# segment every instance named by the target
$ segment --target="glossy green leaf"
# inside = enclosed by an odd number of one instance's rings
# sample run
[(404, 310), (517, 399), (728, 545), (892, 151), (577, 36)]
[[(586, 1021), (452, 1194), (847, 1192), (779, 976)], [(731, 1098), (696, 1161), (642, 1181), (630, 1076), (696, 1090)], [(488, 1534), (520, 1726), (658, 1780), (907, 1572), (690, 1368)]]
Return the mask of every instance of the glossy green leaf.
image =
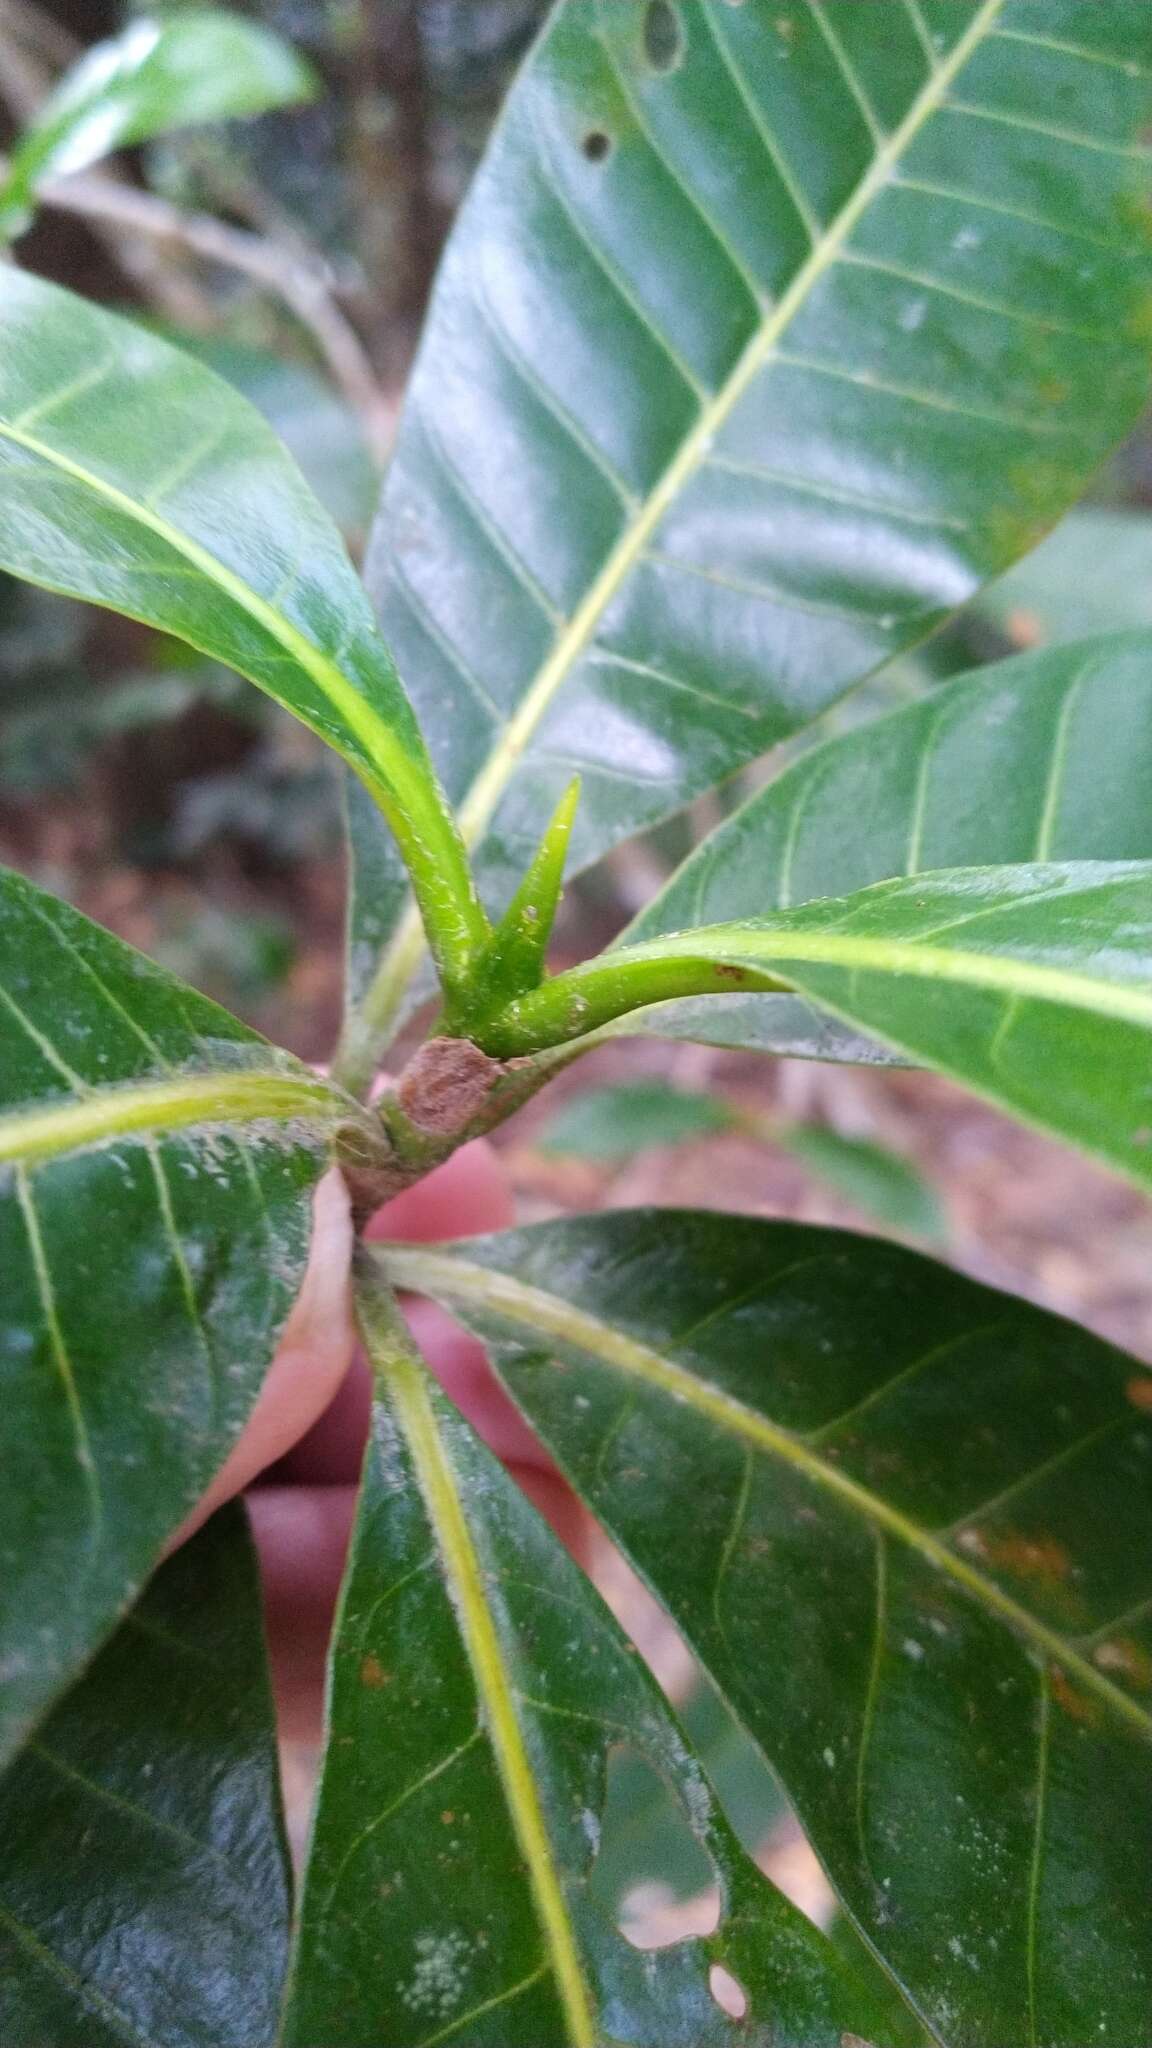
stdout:
[(282, 1988), (290, 1915), (290, 1878), (281, 1822), (274, 1720), (266, 1670), (256, 1563), (242, 1513), (231, 1507), (170, 1561), (88, 1670), (31, 1739), (0, 1783), (0, 2031), (7, 2048), (271, 2048)]
[(977, 610), (1014, 640), (1027, 645), (1057, 643), (1129, 628), (1152, 626), (1152, 521), (1147, 512), (1085, 506), (1070, 514), (1028, 557), (983, 593)]
[(48, 179), (80, 171), (124, 145), (138, 143), (173, 129), (255, 114), (310, 98), (318, 86), (314, 74), (285, 42), (257, 24), (220, 9), (192, 9), (166, 20), (138, 19), (118, 37), (95, 44), (61, 80), (13, 151), (0, 192), (0, 234), (10, 235), (28, 223), (36, 190)]
[(377, 470), (365, 439), (363, 424), (346, 401), (319, 372), (302, 363), (214, 335), (167, 330), (167, 338), (235, 386), (261, 412), (298, 465), (310, 487), (343, 534), (359, 538), (367, 531), (379, 487)]
[(0, 565), (32, 582), (118, 610), (174, 635), (249, 677), (341, 753), (369, 788), (415, 871), (418, 889), (440, 935), (440, 954), (451, 975), (487, 934), (459, 843), (390, 654), (380, 638), (341, 539), (263, 419), (231, 385), (160, 339), (41, 280), (8, 268), (0, 300)]
[[(847, 1962), (763, 1879), (738, 1848), (653, 1681), (581, 1572), (413, 1357), (395, 1311), (378, 1288), (362, 1297), (362, 1325), (382, 1383), (334, 1651), (331, 1724), (285, 2033), (286, 2048), (426, 2048), (447, 2040), (466, 2048), (598, 2048), (609, 2042), (641, 2048), (727, 2048), (734, 2028), (709, 1989), (710, 1964), (729, 1969), (748, 2000), (740, 2038), (763, 2048), (839, 2048), (846, 2030), (895, 2045), (922, 2038), (868, 1961)], [(674, 1792), (725, 1894), (717, 1933), (642, 1956), (608, 1920), (590, 1887), (611, 1752), (625, 1744), (642, 1753)]]
[(612, 951), (554, 979), (507, 1009), (485, 1029), (485, 1045), (501, 1057), (576, 1038), (648, 1001), (732, 986), (794, 988), (848, 1022), (960, 1081), (1002, 1108), (1093, 1153), (1145, 1187), (1152, 1185), (1152, 862), (1085, 861), (992, 868), (956, 868), (881, 883), (844, 898), (823, 899), (759, 920), (700, 928)]
[(651, 1211), (572, 1219), (437, 1251), (395, 1248), (386, 1257), (395, 1282), (439, 1298), (486, 1338), (504, 1379), (575, 1484), (663, 1601), (781, 1777), (847, 1908), (903, 1984), (943, 2048), (1130, 2048), (1144, 2038), (1152, 1992), (1152, 1917), (1142, 1880), (1152, 1845), (1152, 1376), (1086, 1332), (897, 1247), (840, 1233), (739, 1217)]
[(536, 1141), (543, 1150), (601, 1161), (619, 1161), (649, 1147), (667, 1147), (735, 1128), (736, 1118), (723, 1098), (697, 1091), (682, 1090), (655, 1078), (590, 1090), (573, 1097), (549, 1121)]
[(7, 1751), (96, 1646), (153, 1567), (162, 1545), (213, 1477), (244, 1426), (305, 1269), (313, 1187), (328, 1162), (337, 1128), (356, 1114), (348, 1099), (209, 1002), (22, 878), (0, 871), (0, 1419), (4, 1480), (0, 1493), (0, 1752)]
[(819, 1126), (796, 1125), (774, 1128), (771, 1140), (798, 1159), (815, 1178), (853, 1204), (860, 1212), (891, 1231), (932, 1241), (944, 1237), (944, 1221), (937, 1199), (919, 1172), (907, 1161), (887, 1147)]
[[(1143, 0), (1069, 6), (1069, 0), (822, 0), (564, 0), (524, 68), (450, 246), (390, 472), (369, 573), (383, 618), (493, 903), (506, 900), (574, 768), (585, 784), (573, 853), (586, 862), (811, 720), (838, 695), (914, 641), (1036, 540), (1068, 505), (1143, 403), (1147, 376), (1152, 15)], [(409, 920), (373, 986), (347, 1071), (363, 1071), (419, 953)], [(660, 54), (645, 31), (663, 19)]]
[[(1007, 660), (811, 751), (727, 819), (689, 859), (626, 934), (639, 941), (694, 925), (757, 916), (819, 898), (841, 896), (887, 878), (945, 867), (1044, 860), (1152, 859), (1152, 638), (1135, 632)], [(858, 1038), (789, 996), (739, 997), (667, 1006), (644, 1020), (646, 1030), (809, 1057), (856, 1059), (867, 1050)]]

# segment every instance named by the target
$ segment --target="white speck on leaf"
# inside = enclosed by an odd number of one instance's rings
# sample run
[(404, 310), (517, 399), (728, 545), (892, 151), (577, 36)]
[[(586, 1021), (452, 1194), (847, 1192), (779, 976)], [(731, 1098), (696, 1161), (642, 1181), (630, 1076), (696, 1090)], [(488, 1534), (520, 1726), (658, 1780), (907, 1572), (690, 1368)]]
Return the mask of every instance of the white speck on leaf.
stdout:
[(465, 1988), (465, 1961), (469, 1952), (469, 1940), (459, 1931), (450, 1931), (442, 1935), (428, 1933), (417, 1936), (414, 1944), (417, 1959), (410, 1981), (401, 1987), (400, 1996), (412, 2011), (431, 2014), (445, 2020), (459, 2003)]

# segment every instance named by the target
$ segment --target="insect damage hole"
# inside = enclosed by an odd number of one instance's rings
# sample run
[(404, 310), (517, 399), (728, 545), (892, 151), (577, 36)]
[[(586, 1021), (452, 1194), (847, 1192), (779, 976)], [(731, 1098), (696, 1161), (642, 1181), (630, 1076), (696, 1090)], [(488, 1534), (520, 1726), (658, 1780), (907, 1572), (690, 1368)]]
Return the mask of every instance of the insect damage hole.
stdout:
[(609, 1752), (606, 1796), (601, 1814), (588, 1835), (596, 1849), (589, 1875), (589, 1896), (634, 1949), (656, 1950), (717, 1931), (722, 1903), (717, 1869), (693, 1830), (679, 1792), (646, 1756), (625, 1742)]
[(591, 163), (602, 163), (609, 157), (613, 148), (613, 139), (604, 130), (590, 130), (583, 138), (581, 144), (582, 153)]
[(680, 15), (672, 0), (648, 0), (644, 18), (642, 39), (644, 55), (651, 70), (666, 74), (676, 68), (683, 58), (685, 43), (685, 33)]
[(727, 2016), (734, 2020), (741, 2020), (746, 2016), (748, 2009), (748, 1998), (743, 1988), (733, 1974), (722, 1965), (712, 1964), (709, 1973), (709, 1988), (714, 2001)]

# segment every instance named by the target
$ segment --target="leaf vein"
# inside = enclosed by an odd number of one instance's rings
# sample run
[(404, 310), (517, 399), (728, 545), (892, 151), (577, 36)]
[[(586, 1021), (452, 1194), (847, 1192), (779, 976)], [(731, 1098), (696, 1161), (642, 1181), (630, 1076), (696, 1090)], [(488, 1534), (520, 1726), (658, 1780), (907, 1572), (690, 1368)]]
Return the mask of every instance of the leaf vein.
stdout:
[(394, 1283), (448, 1301), (485, 1307), (512, 1322), (577, 1346), (605, 1365), (696, 1412), (726, 1434), (733, 1435), (788, 1466), (923, 1559), (1001, 1621), (1014, 1635), (1077, 1674), (1080, 1682), (1146, 1739), (1152, 1739), (1152, 1709), (1126, 1695), (1114, 1682), (1084, 1659), (1073, 1643), (1018, 1602), (997, 1581), (854, 1478), (822, 1458), (800, 1439), (716, 1385), (566, 1300), (448, 1253), (390, 1245), (382, 1257)]

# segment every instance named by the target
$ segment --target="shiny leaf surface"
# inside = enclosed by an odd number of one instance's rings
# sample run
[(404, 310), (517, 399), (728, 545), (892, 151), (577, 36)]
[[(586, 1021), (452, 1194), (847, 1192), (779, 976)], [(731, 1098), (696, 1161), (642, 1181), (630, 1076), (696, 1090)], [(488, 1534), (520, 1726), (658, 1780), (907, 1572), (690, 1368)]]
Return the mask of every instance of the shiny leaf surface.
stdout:
[(455, 966), (485, 934), (467, 868), (400, 681), (339, 536), (260, 414), (227, 382), (158, 338), (37, 278), (8, 268), (0, 301), (0, 565), (25, 579), (127, 614), (186, 641), (245, 675), (306, 723), (345, 758), (368, 787), (413, 866), (424, 905), (434, 913), (446, 959)]
[(376, 468), (366, 442), (363, 423), (321, 373), (301, 363), (219, 336), (168, 330), (168, 339), (234, 385), (261, 413), (292, 456), (318, 500), (343, 534), (359, 539), (367, 531), (379, 486)]
[[(850, 1964), (768, 1885), (737, 1847), (660, 1694), (597, 1595), (515, 1486), (426, 1376), (379, 1291), (362, 1299), (362, 1325), (383, 1383), (334, 1653), (331, 1727), (286, 2028), (286, 2048), (424, 2048), (448, 2040), (467, 2048), (507, 2048), (510, 2043), (726, 2048), (734, 2029), (709, 1988), (710, 1965), (726, 1968), (741, 1985), (748, 2007), (740, 2037), (752, 2044), (839, 2048), (847, 2028), (897, 2045), (921, 2038), (863, 1952)], [(590, 1887), (611, 1752), (625, 1743), (644, 1755), (676, 1796), (724, 1891), (717, 1933), (642, 1956), (607, 1918)]]
[(231, 1449), (247, 1419), (305, 1268), (313, 1187), (326, 1166), (335, 1131), (353, 1109), (335, 1090), (194, 992), (22, 878), (0, 872), (0, 1373), (4, 1483), (0, 1493), (0, 1667), (0, 1748), (7, 1750), (100, 1641)]
[[(574, 768), (585, 785), (573, 855), (586, 862), (806, 723), (842, 692), (911, 643), (1036, 540), (1072, 500), (1143, 402), (1147, 373), (1152, 16), (1142, 0), (1069, 8), (1068, 0), (937, 0), (930, 6), (839, 0), (565, 0), (523, 70), (449, 249), (385, 492), (369, 580), (493, 904), (506, 901)], [(352, 1072), (362, 1070), (419, 954), (419, 934), (407, 923), (372, 989)]]
[(0, 1882), (0, 2029), (9, 2048), (145, 2048), (146, 2043), (185, 2048), (268, 2048), (274, 2037), (288, 1942), (290, 1878), (281, 1824), (274, 1725), (265, 1661), (257, 1568), (242, 1513), (227, 1509), (170, 1561), (92, 1665), (31, 1739), (0, 1783), (0, 1829), (5, 1847)]
[(139, 19), (119, 36), (97, 44), (62, 78), (13, 152), (0, 192), (0, 234), (10, 234), (28, 221), (35, 192), (47, 179), (79, 171), (126, 144), (138, 143), (173, 129), (255, 114), (310, 98), (316, 88), (315, 77), (288, 45), (258, 25), (219, 9), (192, 9), (166, 20)]
[(439, 1298), (486, 1338), (503, 1377), (574, 1483), (651, 1584), (780, 1776), (842, 1898), (946, 2048), (1130, 2047), (1144, 2035), (1152, 1989), (1152, 1926), (1140, 1877), (1152, 1849), (1152, 1375), (1078, 1328), (895, 1247), (841, 1233), (737, 1217), (653, 1210), (568, 1220), (435, 1251), (396, 1248), (387, 1255), (394, 1281)]
[(613, 951), (553, 979), (495, 1019), (485, 1035), (491, 1050), (504, 1056), (578, 1037), (643, 1002), (737, 984), (755, 988), (783, 982), (911, 1057), (944, 1072), (1010, 1112), (1093, 1153), (1145, 1187), (1152, 1185), (1150, 1054), (1152, 1050), (1152, 862), (1086, 862), (948, 869), (874, 885), (849, 897), (822, 899), (766, 919), (699, 928)]
[[(641, 940), (696, 924), (767, 914), (815, 899), (843, 895), (890, 877), (978, 863), (1152, 858), (1152, 812), (1145, 797), (1152, 777), (1152, 640), (1134, 632), (1018, 657), (989, 668), (815, 749), (740, 808), (701, 845), (630, 929), (627, 938)], [(861, 1043), (789, 996), (723, 998), (719, 1004), (668, 1005), (645, 1020), (645, 1027), (668, 1035), (714, 1037), (723, 1044), (827, 1058), (860, 1058)]]

